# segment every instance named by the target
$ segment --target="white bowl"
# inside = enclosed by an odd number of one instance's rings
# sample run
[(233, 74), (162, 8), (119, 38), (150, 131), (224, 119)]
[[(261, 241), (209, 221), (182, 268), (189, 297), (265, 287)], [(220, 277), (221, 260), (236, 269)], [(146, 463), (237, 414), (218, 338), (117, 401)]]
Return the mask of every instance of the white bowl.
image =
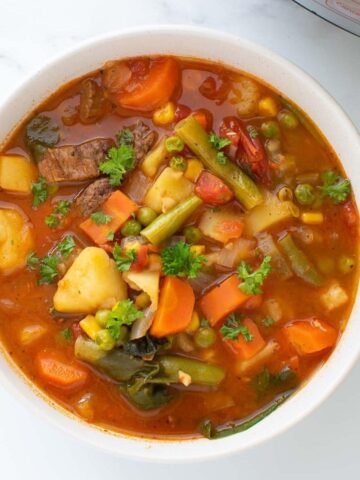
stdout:
[[(98, 68), (107, 60), (146, 54), (171, 54), (219, 61), (255, 75), (285, 94), (310, 115), (334, 148), (352, 182), (356, 198), (360, 200), (360, 141), (355, 127), (331, 96), (322, 89), (319, 84), (297, 67), (266, 49), (239, 38), (203, 28), (179, 26), (153, 26), (113, 33), (90, 40), (51, 61), (26, 80), (0, 107), (0, 145), (21, 119), (49, 95), (66, 82)], [(357, 358), (360, 347), (360, 325), (359, 298), (357, 298), (347, 327), (338, 345), (328, 361), (295, 395), (263, 421), (245, 432), (215, 441), (201, 439), (182, 441), (165, 441), (149, 440), (108, 433), (79, 420), (55, 405), (29, 383), (4, 355), (0, 355), (0, 381), (18, 398), (25, 400), (27, 404), (66, 432), (101, 449), (133, 459), (164, 462), (205, 460), (240, 451), (254, 446), (279, 434), (300, 420), (321, 404), (347, 374)]]

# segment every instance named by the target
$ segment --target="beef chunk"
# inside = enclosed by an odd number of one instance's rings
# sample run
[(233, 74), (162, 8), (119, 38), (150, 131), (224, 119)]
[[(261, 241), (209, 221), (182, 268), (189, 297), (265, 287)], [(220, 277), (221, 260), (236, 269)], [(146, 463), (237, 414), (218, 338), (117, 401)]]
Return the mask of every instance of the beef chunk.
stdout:
[(113, 189), (110, 184), (108, 178), (101, 178), (96, 180), (85, 188), (76, 199), (75, 204), (79, 211), (82, 216), (87, 217), (89, 216), (101, 206), (109, 196)]
[(111, 139), (95, 139), (79, 145), (73, 145), (50, 148), (43, 155), (38, 164), (40, 175), (44, 176), (48, 183), (55, 183), (73, 181), (80, 181), (87, 180), (98, 177), (100, 174), (98, 166), (103, 160), (108, 149), (115, 144)]
[(157, 133), (149, 128), (149, 127), (139, 120), (135, 125), (132, 130), (134, 138), (134, 148), (135, 158), (137, 163), (142, 161), (144, 157), (151, 148), (155, 142), (157, 137)]

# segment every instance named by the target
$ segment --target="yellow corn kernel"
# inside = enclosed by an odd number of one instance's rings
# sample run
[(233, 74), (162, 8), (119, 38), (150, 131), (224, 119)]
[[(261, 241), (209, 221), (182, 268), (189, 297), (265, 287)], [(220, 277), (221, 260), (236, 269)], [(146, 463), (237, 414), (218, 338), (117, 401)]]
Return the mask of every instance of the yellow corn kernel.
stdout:
[(301, 215), (301, 220), (304, 224), (315, 225), (323, 223), (324, 219), (323, 213), (321, 212), (303, 212)]
[(198, 314), (194, 309), (192, 316), (191, 321), (186, 330), (187, 333), (192, 333), (196, 331), (200, 326), (200, 319)]
[(198, 255), (202, 255), (205, 251), (205, 246), (203, 245), (192, 245), (190, 248), (191, 253), (192, 253), (198, 256)]
[(259, 113), (262, 115), (267, 116), (273, 117), (277, 115), (278, 111), (278, 107), (276, 102), (275, 101), (272, 97), (265, 97), (261, 99), (260, 100), (258, 106)]
[(201, 173), (204, 168), (202, 162), (196, 159), (189, 159), (187, 162), (187, 167), (185, 172), (184, 175), (188, 180), (195, 182)]
[(174, 121), (175, 115), (175, 106), (173, 102), (167, 102), (164, 106), (156, 110), (153, 114), (153, 120), (154, 124), (159, 125), (159, 126), (166, 125)]
[(94, 316), (92, 315), (87, 315), (86, 317), (79, 322), (80, 326), (85, 333), (93, 340), (95, 340), (95, 337), (96, 333), (100, 331), (101, 329), (100, 325), (97, 322)]

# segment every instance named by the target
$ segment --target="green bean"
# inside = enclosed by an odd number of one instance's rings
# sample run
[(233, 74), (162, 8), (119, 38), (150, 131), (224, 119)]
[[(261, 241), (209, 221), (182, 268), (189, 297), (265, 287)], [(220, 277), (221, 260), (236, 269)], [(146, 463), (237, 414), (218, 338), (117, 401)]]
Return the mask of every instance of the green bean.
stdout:
[(165, 141), (165, 145), (167, 152), (172, 153), (181, 152), (184, 148), (184, 144), (183, 140), (176, 136), (169, 136)]
[(185, 171), (187, 167), (187, 161), (184, 157), (180, 156), (175, 156), (173, 157), (172, 157), (169, 163), (170, 167), (175, 170), (181, 171)]
[(297, 276), (309, 284), (316, 287), (321, 286), (323, 282), (323, 279), (314, 266), (308, 258), (303, 251), (298, 248), (288, 232), (283, 238), (278, 241), (279, 244), (289, 261), (292, 269)]
[(180, 356), (171, 355), (159, 356), (158, 360), (163, 370), (165, 375), (171, 383), (179, 383), (179, 371), (186, 373), (190, 375), (192, 383), (200, 385), (204, 385), (215, 386), (221, 383), (225, 376), (224, 370), (220, 367), (215, 365), (211, 365), (201, 361)]
[(185, 200), (166, 212), (157, 217), (151, 224), (141, 231), (141, 235), (154, 245), (157, 245), (161, 243), (179, 230), (183, 224), (202, 203), (201, 199), (195, 195)]
[(193, 116), (189, 116), (177, 124), (175, 128), (176, 133), (185, 143), (199, 158), (211, 170), (233, 189), (236, 197), (248, 210), (263, 202), (263, 197), (260, 191), (256, 185), (235, 163), (228, 161), (224, 164), (220, 164), (217, 159), (218, 152), (214, 149), (210, 143), (206, 132)]

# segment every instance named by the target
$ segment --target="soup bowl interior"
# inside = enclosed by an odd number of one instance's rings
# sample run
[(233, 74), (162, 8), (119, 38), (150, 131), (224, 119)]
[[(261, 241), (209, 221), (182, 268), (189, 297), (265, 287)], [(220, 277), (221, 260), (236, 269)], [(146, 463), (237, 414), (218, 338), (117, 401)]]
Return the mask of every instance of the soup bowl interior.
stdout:
[[(160, 27), (148, 27), (115, 33), (91, 40), (51, 61), (25, 81), (0, 107), (0, 144), (4, 141), (23, 117), (64, 83), (97, 69), (108, 60), (147, 54), (167, 54), (199, 58), (223, 63), (251, 74), (283, 93), (301, 107), (314, 121), (328, 140), (342, 163), (348, 176), (351, 180), (356, 198), (360, 196), (360, 143), (358, 134), (354, 126), (334, 100), (310, 77), (292, 64), (263, 48), (243, 40), (217, 32), (193, 27), (164, 26)], [(188, 461), (203, 460), (238, 451), (255, 445), (278, 434), (297, 422), (321, 403), (340, 382), (356, 360), (360, 346), (360, 326), (359, 303), (358, 298), (354, 304), (349, 323), (335, 350), (325, 365), (314, 374), (310, 381), (274, 413), (252, 428), (242, 433), (219, 440), (192, 439), (185, 441), (165, 441), (142, 439), (109, 433), (104, 429), (90, 426), (56, 406), (24, 378), (4, 355), (0, 355), (0, 376), (2, 384), (7, 386), (10, 391), (63, 430), (101, 449), (131, 458), (154, 461)]]

